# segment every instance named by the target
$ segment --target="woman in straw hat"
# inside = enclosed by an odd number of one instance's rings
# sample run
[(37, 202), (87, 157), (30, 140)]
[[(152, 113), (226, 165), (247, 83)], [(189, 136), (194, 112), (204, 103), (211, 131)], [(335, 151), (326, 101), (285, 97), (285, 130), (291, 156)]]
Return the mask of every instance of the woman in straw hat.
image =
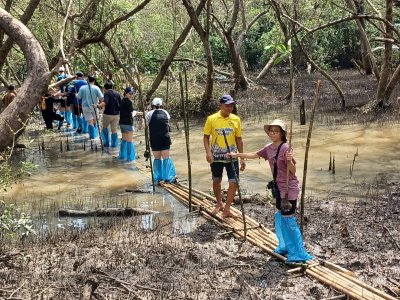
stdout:
[[(272, 142), (256, 152), (248, 153), (231, 153), (230, 156), (235, 157), (253, 159), (261, 157), (268, 161), (273, 174), (274, 180), (268, 184), (268, 188), (272, 189), (273, 195), (276, 199), (276, 207), (278, 210), (275, 215), (275, 229), (279, 244), (275, 251), (282, 255), (288, 255), (286, 263), (303, 262), (314, 258), (305, 251), (300, 230), (296, 221), (295, 213), (299, 191), (299, 182), (296, 176), (296, 162), (292, 151), (289, 147), (286, 136), (287, 130), (286, 124), (281, 120), (277, 119), (263, 127)], [(287, 180), (287, 173), (288, 175), (288, 183)]]

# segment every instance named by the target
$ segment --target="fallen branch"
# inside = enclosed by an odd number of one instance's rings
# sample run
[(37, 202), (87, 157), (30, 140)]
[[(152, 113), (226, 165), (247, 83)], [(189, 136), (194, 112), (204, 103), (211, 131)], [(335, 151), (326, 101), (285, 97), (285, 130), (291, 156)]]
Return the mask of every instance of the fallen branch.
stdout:
[(242, 285), (243, 286), (246, 288), (249, 293), (250, 297), (251, 300), (255, 299), (256, 300), (261, 300), (261, 298), (260, 298), (255, 290), (241, 277), (239, 277), (238, 280)]
[(132, 285), (138, 289), (147, 290), (149, 290), (155, 292), (160, 292), (158, 293), (164, 292), (163, 290), (146, 286), (141, 285), (137, 284), (133, 284), (119, 279), (111, 276), (105, 272), (98, 270), (94, 270), (94, 273), (98, 274), (116, 282), (120, 284), (128, 286)]
[(21, 254), (22, 253), (18, 251), (18, 252), (9, 253), (4, 255), (0, 256), (0, 262), (5, 261), (7, 261), (13, 258), (13, 257)]
[(392, 240), (394, 244), (397, 248), (399, 251), (400, 249), (400, 247), (398, 243), (397, 242), (397, 241), (393, 236), (390, 230), (384, 225), (383, 226), (383, 227), (387, 232)]
[(152, 193), (152, 190), (144, 189), (125, 189), (126, 192), (135, 193)]
[(97, 280), (94, 276), (90, 276), (86, 281), (84, 286), (83, 286), (81, 291), (80, 300), (91, 300), (94, 292), (97, 288), (99, 284)]
[(136, 208), (132, 208), (128, 207), (126, 208), (104, 208), (92, 210), (88, 210), (84, 211), (80, 210), (60, 209), (58, 213), (60, 217), (92, 217), (90, 216), (99, 217), (127, 217), (139, 215), (145, 215), (158, 213), (155, 211), (147, 210)]

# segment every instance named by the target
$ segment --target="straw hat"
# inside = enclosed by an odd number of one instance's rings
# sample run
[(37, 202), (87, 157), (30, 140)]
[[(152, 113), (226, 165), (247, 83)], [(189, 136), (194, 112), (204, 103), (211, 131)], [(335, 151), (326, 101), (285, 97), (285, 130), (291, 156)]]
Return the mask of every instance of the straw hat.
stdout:
[(281, 129), (285, 132), (287, 132), (287, 126), (284, 121), (283, 121), (279, 119), (276, 119), (274, 120), (269, 124), (264, 125), (264, 130), (267, 134), (271, 126), (277, 126), (281, 127)]

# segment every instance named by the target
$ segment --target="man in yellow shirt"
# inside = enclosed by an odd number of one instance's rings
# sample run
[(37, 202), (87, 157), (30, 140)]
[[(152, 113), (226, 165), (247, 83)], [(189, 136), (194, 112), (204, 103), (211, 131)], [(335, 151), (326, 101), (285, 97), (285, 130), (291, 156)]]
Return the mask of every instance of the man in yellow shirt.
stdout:
[[(223, 217), (238, 217), (230, 211), (230, 207), (233, 201), (237, 188), (237, 184), (235, 178), (235, 171), (239, 179), (239, 165), (237, 160), (233, 159), (234, 171), (230, 162), (231, 158), (226, 155), (230, 152), (243, 153), (243, 143), (241, 135), (241, 122), (239, 117), (232, 113), (235, 102), (230, 95), (223, 95), (220, 99), (220, 110), (215, 114), (208, 116), (203, 132), (203, 141), (206, 152), (206, 160), (210, 163), (213, 183), (213, 189), (217, 204), (212, 214), (216, 214), (220, 211), (223, 211)], [(225, 208), (222, 202), (221, 187), (222, 176), (224, 167), (226, 170), (229, 184)], [(242, 172), (245, 168), (245, 162), (242, 158), (240, 161), (240, 169)], [(227, 148), (224, 137), (224, 131), (226, 136), (229, 149)]]

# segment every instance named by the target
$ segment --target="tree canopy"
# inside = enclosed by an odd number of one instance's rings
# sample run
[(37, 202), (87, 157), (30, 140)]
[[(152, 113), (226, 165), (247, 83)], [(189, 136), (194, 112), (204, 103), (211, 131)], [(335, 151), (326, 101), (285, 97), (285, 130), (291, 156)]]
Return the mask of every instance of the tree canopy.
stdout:
[[(338, 107), (346, 108), (346, 100), (340, 87), (329, 74), (329, 70), (340, 68), (357, 68), (366, 75), (374, 74), (377, 81), (377, 89), (370, 107), (390, 105), (393, 90), (400, 77), (399, 57), (393, 53), (398, 50), (398, 2), (393, 0), (348, 0), (336, 1), (296, 0), (292, 1), (266, 0), (184, 0), (113, 0), (109, 1), (99, 0), (23, 0), (19, 1), (5, 0), (1, 3), (3, 23), (8, 14), (26, 26), (36, 39), (50, 69), (60, 65), (60, 58), (71, 74), (79, 70), (87, 74), (96, 74), (102, 81), (111, 80), (120, 86), (128, 84), (137, 87), (135, 72), (146, 75), (143, 88), (148, 102), (168, 73), (175, 78), (174, 72), (184, 63), (201, 68), (204, 73), (204, 90), (200, 107), (206, 109), (213, 96), (213, 81), (217, 75), (232, 81), (232, 88), (236, 93), (258, 84), (263, 77), (269, 76), (271, 68), (304, 70), (310, 66), (327, 78), (338, 90)], [(5, 25), (0, 25), (0, 80), (5, 87), (11, 83), (22, 86), (29, 76), (29, 58), (21, 45), (23, 38), (14, 36), (8, 31)], [(40, 100), (34, 95), (25, 95), (25, 101), (35, 104)]]

